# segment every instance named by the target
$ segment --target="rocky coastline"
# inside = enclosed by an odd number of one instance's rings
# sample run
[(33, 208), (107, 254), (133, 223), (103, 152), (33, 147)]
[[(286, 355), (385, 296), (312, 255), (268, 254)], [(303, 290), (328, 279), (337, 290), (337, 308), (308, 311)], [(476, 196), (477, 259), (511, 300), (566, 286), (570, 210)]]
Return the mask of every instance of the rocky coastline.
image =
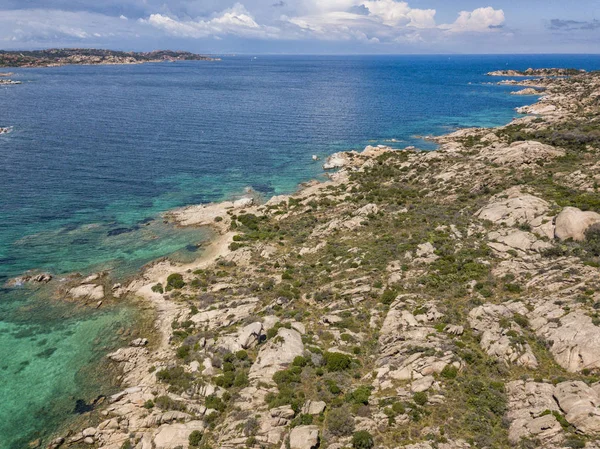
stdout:
[(49, 50), (25, 51), (0, 51), (0, 67), (18, 67), (22, 68), (53, 67), (68, 65), (116, 65), (150, 63), (182, 61), (216, 61), (220, 59), (188, 52), (163, 50), (148, 52), (128, 52), (94, 49), (47, 49)]
[[(345, 447), (423, 449), (600, 447), (600, 276), (600, 175), (600, 74), (578, 72), (559, 79), (555, 69), (547, 78), (515, 82), (523, 88), (544, 88), (543, 96), (536, 104), (518, 109), (525, 116), (496, 129), (467, 128), (438, 138), (438, 151), (395, 150), (385, 145), (331, 155), (324, 167), (338, 170), (324, 183), (310, 183), (295, 194), (275, 197), (261, 205), (249, 198), (224, 203), (187, 207), (164, 215), (180, 226), (212, 226), (219, 234), (199, 260), (183, 266), (164, 260), (150, 265), (138, 278), (120, 288), (120, 296), (141, 298), (156, 308), (156, 336), (142, 337), (107, 357), (120, 367), (123, 388), (94, 413), (89, 425), (54, 438), (48, 447), (95, 447), (109, 449), (243, 448), (340, 449)], [(99, 302), (102, 277), (78, 280), (68, 292), (71, 296)]]
[(564, 68), (548, 68), (536, 69), (530, 68), (524, 71), (512, 70), (500, 70), (487, 73), (488, 76), (497, 76), (520, 77), (556, 77), (573, 76), (586, 73), (587, 71), (583, 70)]

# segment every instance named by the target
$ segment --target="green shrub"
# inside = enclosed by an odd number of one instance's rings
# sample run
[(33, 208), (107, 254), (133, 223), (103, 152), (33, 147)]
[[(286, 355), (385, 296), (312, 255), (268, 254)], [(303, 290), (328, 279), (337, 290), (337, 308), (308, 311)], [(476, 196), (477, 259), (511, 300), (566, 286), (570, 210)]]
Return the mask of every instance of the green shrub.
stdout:
[(353, 359), (348, 355), (342, 353), (332, 352), (324, 352), (325, 366), (329, 372), (337, 372), (344, 371), (350, 368)]
[(195, 431), (191, 432), (188, 439), (190, 448), (191, 447), (196, 447), (200, 446), (200, 445), (203, 435), (199, 430), (193, 430)]
[(424, 406), (427, 402), (428, 398), (426, 392), (415, 392), (413, 396), (413, 400), (416, 404), (420, 406)]
[(245, 372), (240, 372), (236, 375), (235, 380), (233, 385), (238, 388), (242, 388), (249, 385), (249, 381), (248, 376)]
[(366, 405), (369, 403), (369, 399), (371, 394), (371, 387), (363, 385), (351, 392), (346, 396), (346, 401), (355, 404), (362, 404)]
[(399, 415), (404, 414), (406, 410), (404, 404), (400, 402), (396, 402), (392, 405), (392, 409), (394, 413)]
[(171, 368), (167, 368), (157, 372), (156, 375), (158, 380), (162, 382), (167, 383), (172, 386), (175, 391), (179, 391), (188, 389), (190, 387), (193, 380), (193, 374), (185, 372), (184, 368), (180, 366)]
[(151, 288), (153, 292), (163, 294), (164, 292), (164, 291), (163, 287), (161, 283), (157, 283)]
[(308, 362), (306, 358), (302, 356), (297, 356), (293, 361), (292, 365), (295, 366), (299, 367), (303, 367), (307, 365)]
[(224, 402), (218, 397), (214, 395), (210, 395), (205, 398), (205, 405), (208, 409), (212, 409), (216, 410), (220, 412), (224, 411), (226, 407)]
[(243, 361), (248, 359), (248, 355), (247, 351), (243, 350), (239, 350), (241, 351), (237, 351), (235, 355), (238, 360)]
[(167, 291), (174, 289), (180, 289), (184, 287), (186, 285), (181, 274), (176, 273), (170, 274), (167, 279)]
[(180, 401), (177, 401), (168, 396), (159, 396), (154, 401), (156, 406), (163, 410), (167, 410), (186, 411), (186, 404)]
[(329, 411), (326, 418), (325, 423), (328, 432), (335, 436), (348, 436), (352, 434), (355, 426), (354, 419), (348, 407), (341, 407)]
[(358, 431), (353, 434), (352, 443), (352, 447), (355, 449), (369, 449), (373, 448), (374, 444), (373, 436), (367, 431)]
[(128, 439), (124, 441), (120, 449), (132, 449), (132, 445), (130, 440)]
[(300, 375), (302, 371), (301, 367), (294, 366), (288, 369), (276, 372), (273, 376), (273, 380), (278, 386), (287, 385), (294, 383), (300, 383), (301, 381)]
[(440, 374), (442, 378), (449, 379), (454, 379), (457, 377), (458, 373), (458, 368), (457, 368), (453, 365), (446, 365)]
[(144, 404), (144, 408), (148, 409), (152, 409), (155, 405), (153, 401), (151, 400), (147, 400)]
[(380, 301), (381, 303), (386, 305), (390, 305), (393, 303), (397, 296), (397, 292), (394, 290), (390, 289), (386, 289), (381, 296)]
[(189, 355), (191, 350), (190, 346), (184, 345), (183, 345), (179, 347), (176, 353), (177, 357), (181, 359), (186, 359)]
[(232, 371), (227, 371), (221, 376), (219, 376), (214, 379), (215, 384), (220, 387), (227, 389), (233, 386), (235, 382), (235, 373)]
[(330, 393), (334, 395), (338, 395), (341, 393), (341, 389), (339, 387), (336, 383), (336, 382), (330, 379), (327, 379), (325, 382)]

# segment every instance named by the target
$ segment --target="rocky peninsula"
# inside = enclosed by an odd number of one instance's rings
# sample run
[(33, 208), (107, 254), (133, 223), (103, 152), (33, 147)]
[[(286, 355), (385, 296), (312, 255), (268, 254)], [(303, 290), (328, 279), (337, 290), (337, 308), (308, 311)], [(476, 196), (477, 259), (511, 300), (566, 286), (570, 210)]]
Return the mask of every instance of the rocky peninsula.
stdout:
[(20, 67), (24, 68), (41, 67), (53, 67), (67, 65), (105, 65), (151, 63), (181, 61), (214, 61), (219, 59), (188, 52), (163, 50), (148, 52), (127, 52), (97, 49), (49, 49), (33, 51), (0, 51), (0, 67)]
[[(456, 449), (479, 448), (600, 448), (600, 130), (600, 73), (577, 73), (565, 78), (548, 77), (534, 82), (546, 90), (538, 103), (519, 109), (526, 115), (499, 129), (465, 129), (438, 138), (438, 151), (398, 150), (383, 146), (333, 155), (327, 166), (338, 169), (326, 183), (310, 183), (293, 195), (275, 197), (259, 205), (251, 199), (185, 208), (164, 216), (182, 226), (211, 225), (219, 234), (200, 260), (184, 266), (163, 261), (150, 265), (139, 278), (121, 288), (121, 295), (142, 298), (155, 306), (157, 332), (107, 356), (120, 367), (123, 390), (87, 416), (87, 426), (57, 437), (48, 447), (95, 447), (107, 449), (245, 448), (333, 449), (352, 448)], [(71, 295), (87, 292), (90, 302), (105, 294), (99, 277), (85, 279)], [(534, 81), (524, 80), (518, 84), (527, 89)]]
[(502, 70), (489, 72), (487, 76), (498, 76), (521, 77), (543, 77), (572, 76), (585, 73), (585, 70), (581, 70), (569, 68), (548, 68), (536, 69), (530, 68), (524, 71), (512, 70)]

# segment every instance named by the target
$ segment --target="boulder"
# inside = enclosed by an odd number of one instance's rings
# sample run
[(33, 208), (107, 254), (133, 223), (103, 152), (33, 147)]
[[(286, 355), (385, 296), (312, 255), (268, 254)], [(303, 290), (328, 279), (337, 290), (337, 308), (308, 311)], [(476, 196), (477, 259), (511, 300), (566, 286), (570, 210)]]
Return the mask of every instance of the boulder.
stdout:
[(205, 427), (202, 421), (191, 421), (184, 424), (182, 423), (166, 424), (159, 427), (156, 432), (154, 439), (154, 444), (156, 449), (173, 449), (179, 446), (186, 448), (189, 446), (189, 436), (194, 430), (204, 431)]
[(600, 222), (600, 214), (591, 211), (585, 212), (573, 207), (567, 207), (556, 217), (555, 238), (562, 240), (572, 239), (576, 241), (581, 241), (585, 240), (585, 233), (588, 228), (593, 225)]
[(511, 95), (528, 96), (538, 95), (542, 95), (544, 93), (543, 92), (534, 88), (527, 88), (517, 91), (511, 92)]
[(552, 413), (548, 414), (547, 411), (554, 412), (561, 412), (553, 396), (554, 392), (554, 385), (547, 383), (518, 380), (506, 383), (506, 390), (508, 402), (508, 410), (506, 417), (509, 422), (509, 439), (511, 443), (516, 444), (523, 438), (535, 438), (545, 441), (555, 438), (562, 433), (562, 428)]
[(585, 434), (596, 434), (600, 432), (600, 411), (598, 407), (600, 404), (600, 398), (595, 390), (580, 381), (571, 381), (561, 383), (556, 386), (554, 395), (561, 408), (565, 413), (565, 417), (569, 423), (573, 425), (579, 431)]
[(262, 334), (263, 328), (262, 323), (258, 322), (254, 322), (241, 329), (238, 335), (238, 341), (242, 349), (247, 349), (252, 347), (257, 344)]
[(90, 284), (83, 284), (69, 290), (69, 294), (75, 299), (79, 299), (100, 300), (104, 298), (104, 287), (100, 285)]
[(373, 204), (368, 204), (360, 208), (353, 213), (354, 216), (365, 217), (369, 215), (374, 215), (378, 213), (379, 209), (377, 205)]
[(536, 334), (551, 343), (550, 351), (553, 355), (557, 363), (570, 372), (579, 372), (585, 369), (595, 370), (600, 368), (600, 327), (593, 324), (592, 318), (580, 311), (574, 311), (560, 318), (558, 322), (549, 320), (538, 328), (535, 328)]
[(147, 345), (148, 343), (148, 339), (146, 338), (138, 338), (130, 342), (130, 346), (135, 347), (143, 347)]
[(266, 343), (259, 352), (256, 360), (250, 370), (249, 376), (251, 380), (259, 380), (268, 383), (272, 383), (273, 374), (278, 371), (284, 369), (293, 362), (294, 358), (303, 354), (304, 348), (301, 335), (299, 332), (293, 329), (280, 328), (276, 336)]
[(504, 147), (488, 147), (481, 151), (481, 158), (497, 164), (513, 166), (517, 167), (550, 160), (564, 155), (565, 151), (561, 149), (535, 141), (518, 141)]
[(307, 426), (302, 426), (296, 427), (291, 431), (289, 441), (289, 445), (290, 449), (313, 449), (317, 447), (319, 442), (319, 427), (312, 425)]
[(493, 198), (489, 204), (478, 211), (475, 215), (482, 220), (488, 220), (497, 224), (505, 224), (508, 226), (514, 226), (522, 224), (531, 224), (538, 218), (544, 216), (549, 209), (549, 204), (545, 201), (532, 195), (522, 193), (519, 188), (512, 188)]
[(317, 415), (321, 414), (325, 409), (327, 404), (323, 401), (314, 401), (308, 400), (310, 401), (306, 401), (302, 408), (301, 414)]

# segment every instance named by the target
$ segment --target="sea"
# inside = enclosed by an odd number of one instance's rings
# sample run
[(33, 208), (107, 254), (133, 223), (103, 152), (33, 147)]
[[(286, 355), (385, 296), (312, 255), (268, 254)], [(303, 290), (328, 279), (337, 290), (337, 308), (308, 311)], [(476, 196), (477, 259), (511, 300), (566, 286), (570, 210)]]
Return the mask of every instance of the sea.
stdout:
[(119, 390), (112, 376), (106, 375), (105, 354), (128, 342), (132, 328), (141, 317), (140, 307), (127, 301), (98, 309), (85, 308), (57, 296), (54, 288), (25, 286), (8, 289), (5, 282), (29, 270), (49, 272), (59, 281), (68, 275), (107, 271), (113, 282), (124, 282), (150, 261), (163, 257), (184, 262), (197, 258), (212, 234), (207, 229), (178, 229), (162, 221), (161, 214), (175, 207), (236, 198), (251, 190), (262, 198), (293, 192), (302, 181), (325, 178), (322, 161), (334, 152), (381, 144), (400, 149), (411, 145), (428, 151), (437, 148), (423, 137), (444, 134), (463, 127), (492, 127), (506, 124), (517, 115), (514, 108), (535, 102), (536, 98), (510, 95), (516, 88), (494, 84), (500, 79), (484, 75), (491, 70), (560, 67), (600, 70), (600, 55), (406, 56), (247, 56), (226, 57), (216, 62), (199, 61), (117, 66), (75, 66), (11, 70), (22, 85), (0, 86), (0, 127), (12, 127), (12, 132), (0, 136), (0, 449), (22, 449), (37, 438), (44, 441), (60, 428), (78, 418), (96, 398)]

